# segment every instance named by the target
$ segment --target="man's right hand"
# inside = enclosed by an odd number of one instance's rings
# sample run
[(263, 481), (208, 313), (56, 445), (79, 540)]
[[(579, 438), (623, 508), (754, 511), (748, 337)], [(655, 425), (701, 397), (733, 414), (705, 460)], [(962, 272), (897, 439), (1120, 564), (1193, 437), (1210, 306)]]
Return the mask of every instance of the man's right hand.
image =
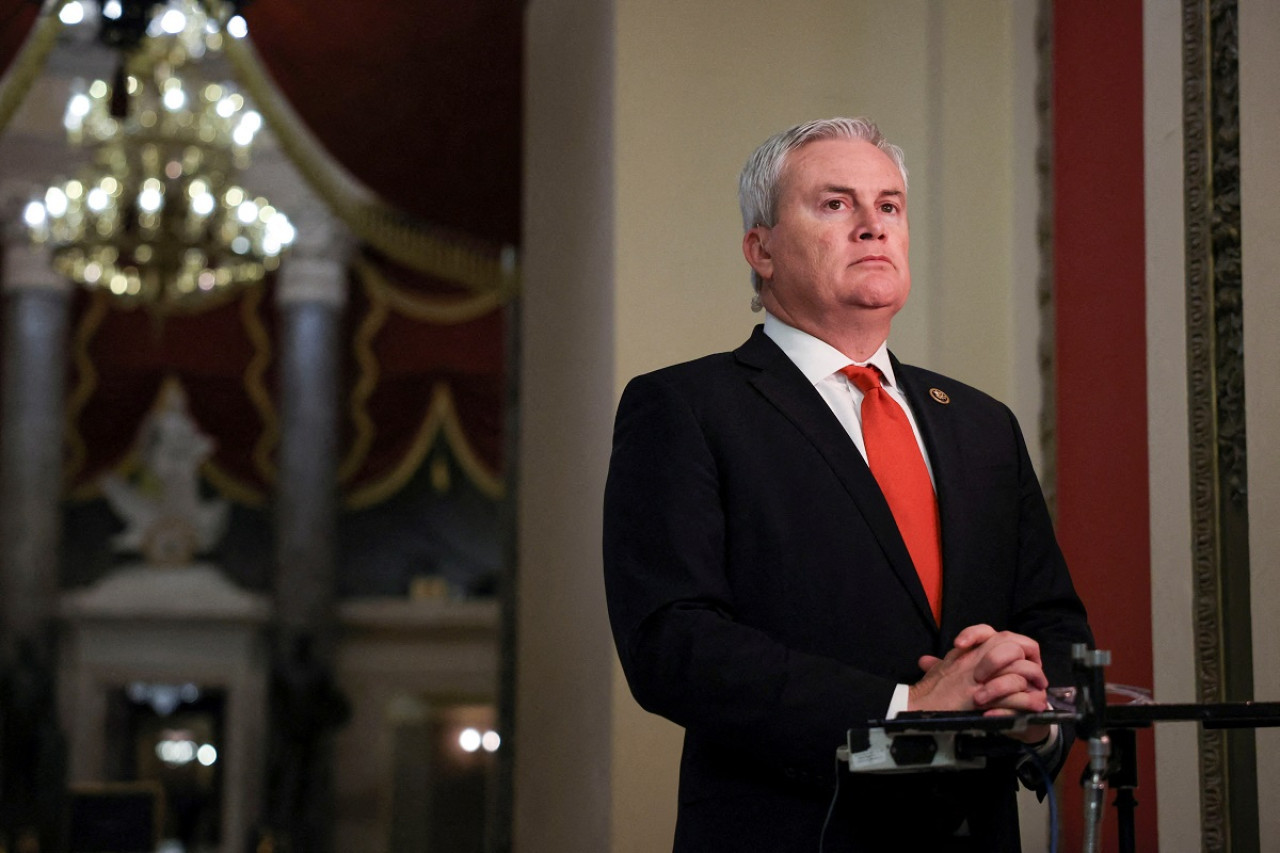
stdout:
[(975, 625), (962, 630), (946, 657), (922, 656), (918, 662), (925, 675), (909, 688), (907, 710), (978, 710), (1004, 712), (1015, 711), (1037, 712), (1047, 709), (1047, 678), (1043, 672), (1038, 644), (1027, 636), (1007, 631), (998, 632), (986, 625)]

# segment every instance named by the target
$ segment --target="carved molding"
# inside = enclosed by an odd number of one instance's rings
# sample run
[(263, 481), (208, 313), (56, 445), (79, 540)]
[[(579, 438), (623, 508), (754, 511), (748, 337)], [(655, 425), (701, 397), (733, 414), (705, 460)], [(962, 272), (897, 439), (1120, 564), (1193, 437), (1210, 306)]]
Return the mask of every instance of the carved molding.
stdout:
[[(1251, 691), (1251, 677), (1243, 674), (1241, 658), (1251, 658), (1249, 645), (1232, 640), (1243, 608), (1248, 621), (1247, 503), (1239, 156), (1238, 37), (1235, 0), (1183, 0), (1183, 101), (1187, 335), (1194, 627), (1198, 701), (1207, 702), (1232, 701)], [(1251, 756), (1232, 753), (1227, 732), (1200, 729), (1201, 822), (1203, 850), (1213, 853), (1233, 849), (1233, 835), (1248, 836), (1250, 829), (1242, 825), (1232, 832), (1232, 815), (1256, 813), (1256, 802), (1244, 802), (1250, 793), (1232, 782), (1252, 772)]]
[(1036, 166), (1039, 206), (1037, 213), (1037, 237), (1039, 268), (1036, 286), (1039, 329), (1037, 363), (1042, 391), (1042, 403), (1039, 421), (1042, 466), (1041, 485), (1050, 513), (1056, 517), (1057, 472), (1056, 467), (1056, 412), (1053, 235), (1053, 116), (1052, 111), (1053, 11), (1052, 0), (1040, 0), (1037, 11), (1035, 38), (1037, 73), (1035, 95), (1038, 135)]

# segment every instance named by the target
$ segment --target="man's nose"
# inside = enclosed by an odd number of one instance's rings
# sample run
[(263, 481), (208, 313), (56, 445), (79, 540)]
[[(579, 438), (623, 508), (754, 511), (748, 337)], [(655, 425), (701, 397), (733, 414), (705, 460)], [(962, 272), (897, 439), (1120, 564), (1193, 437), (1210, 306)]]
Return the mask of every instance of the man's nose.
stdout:
[(882, 238), (885, 233), (882, 219), (878, 211), (873, 209), (862, 211), (857, 220), (855, 227), (855, 237), (860, 240), (873, 240)]

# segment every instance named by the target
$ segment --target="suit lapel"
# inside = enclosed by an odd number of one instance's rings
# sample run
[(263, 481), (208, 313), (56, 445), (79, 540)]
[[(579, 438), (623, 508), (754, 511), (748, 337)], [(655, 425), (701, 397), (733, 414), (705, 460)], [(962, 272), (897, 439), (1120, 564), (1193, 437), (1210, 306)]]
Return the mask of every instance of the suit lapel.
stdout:
[(970, 521), (965, 499), (947, 488), (947, 484), (964, 483), (964, 449), (958, 428), (965, 414), (951, 402), (953, 389), (947, 388), (945, 378), (933, 376), (940, 386), (931, 386), (914, 367), (903, 365), (893, 358), (895, 374), (910, 405), (929, 457), (938, 502), (943, 556), (943, 588), (942, 621), (944, 633), (957, 631), (968, 624), (963, 614), (963, 605), (967, 598), (964, 590), (969, 578), (964, 568), (975, 563), (967, 556), (974, 526)]
[(758, 326), (750, 339), (734, 353), (738, 361), (750, 369), (748, 381), (799, 430), (827, 461), (876, 538), (888, 562), (910, 596), (922, 618), (933, 627), (934, 621), (925, 593), (887, 502), (862, 456), (818, 392), (775, 343)]

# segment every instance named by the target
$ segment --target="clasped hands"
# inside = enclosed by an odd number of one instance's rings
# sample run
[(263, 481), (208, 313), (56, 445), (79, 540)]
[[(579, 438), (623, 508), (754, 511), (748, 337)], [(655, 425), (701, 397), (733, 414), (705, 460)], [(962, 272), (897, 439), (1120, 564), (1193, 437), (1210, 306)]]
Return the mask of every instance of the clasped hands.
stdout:
[[(907, 711), (939, 710), (961, 711), (980, 710), (989, 715), (1043, 711), (1048, 709), (1047, 691), (1048, 681), (1043, 670), (1038, 643), (1026, 636), (1008, 631), (998, 631), (986, 624), (966, 627), (956, 638), (952, 649), (942, 659), (931, 655), (923, 656), (917, 661), (925, 676), (909, 688)], [(1007, 733), (1011, 737), (1032, 744), (1044, 741), (1052, 731), (1046, 724)]]

